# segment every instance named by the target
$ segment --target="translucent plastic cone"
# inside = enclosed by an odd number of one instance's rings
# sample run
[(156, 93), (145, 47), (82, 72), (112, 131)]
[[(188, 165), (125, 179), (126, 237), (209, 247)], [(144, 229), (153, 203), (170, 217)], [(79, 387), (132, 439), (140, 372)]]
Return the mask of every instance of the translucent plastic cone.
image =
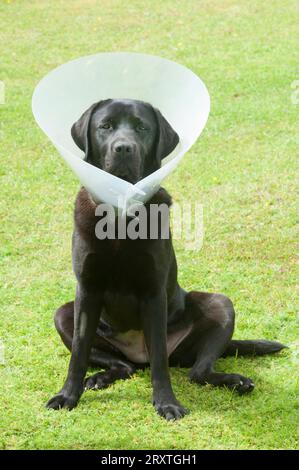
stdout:
[[(83, 186), (89, 191), (96, 202), (105, 202), (126, 211), (137, 202), (146, 202), (157, 190), (163, 181), (175, 168), (183, 156), (198, 138), (207, 121), (210, 107), (209, 94), (203, 82), (192, 71), (177, 63), (155, 56), (133, 53), (121, 52), (117, 53), (101, 53), (76, 59), (58, 67), (43, 78), (35, 89), (32, 100), (32, 109), (36, 121), (80, 180)], [(71, 135), (71, 128), (73, 124), (89, 106), (98, 101), (109, 98), (116, 99), (135, 99), (149, 102), (161, 112), (180, 137), (180, 142), (171, 154), (163, 159), (162, 167), (134, 185), (93, 166), (83, 160), (84, 154), (73, 141)]]

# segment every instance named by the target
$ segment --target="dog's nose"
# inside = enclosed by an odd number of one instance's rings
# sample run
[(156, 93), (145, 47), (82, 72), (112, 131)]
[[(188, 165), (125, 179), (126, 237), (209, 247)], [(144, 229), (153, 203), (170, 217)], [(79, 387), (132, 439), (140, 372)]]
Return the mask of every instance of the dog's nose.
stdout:
[(127, 155), (129, 155), (133, 153), (133, 145), (127, 142), (117, 142), (113, 144), (112, 148), (113, 152), (114, 152), (122, 156)]

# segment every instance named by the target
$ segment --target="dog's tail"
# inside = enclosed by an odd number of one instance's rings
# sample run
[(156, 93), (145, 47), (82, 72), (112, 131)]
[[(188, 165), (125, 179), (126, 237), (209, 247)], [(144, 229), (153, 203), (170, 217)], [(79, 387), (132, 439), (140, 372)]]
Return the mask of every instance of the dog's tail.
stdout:
[(243, 356), (252, 355), (252, 356), (256, 355), (258, 356), (277, 352), (285, 348), (289, 348), (287, 346), (275, 341), (261, 340), (231, 340), (227, 348), (223, 354), (223, 357), (230, 356)]

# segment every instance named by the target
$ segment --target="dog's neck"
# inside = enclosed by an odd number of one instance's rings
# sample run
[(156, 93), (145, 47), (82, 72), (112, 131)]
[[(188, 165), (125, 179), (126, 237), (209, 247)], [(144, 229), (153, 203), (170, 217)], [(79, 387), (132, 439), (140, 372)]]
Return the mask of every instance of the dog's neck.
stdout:
[[(83, 187), (82, 187), (79, 192), (76, 199), (74, 217), (75, 225), (81, 235), (91, 240), (96, 240), (95, 230), (95, 226), (99, 219), (99, 216), (96, 216), (95, 213), (97, 207), (100, 203), (98, 204), (94, 201), (90, 193)], [(172, 202), (171, 196), (168, 193), (164, 188), (160, 188), (145, 205), (145, 207), (148, 211), (150, 205), (154, 204), (158, 205), (165, 204), (169, 207), (171, 206)], [(130, 220), (128, 217), (128, 221)]]

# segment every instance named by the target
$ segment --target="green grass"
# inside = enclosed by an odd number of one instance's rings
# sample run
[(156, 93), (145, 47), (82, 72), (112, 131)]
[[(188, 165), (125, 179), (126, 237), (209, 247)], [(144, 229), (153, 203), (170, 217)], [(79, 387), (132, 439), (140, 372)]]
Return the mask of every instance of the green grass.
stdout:
[[(298, 21), (296, 17), (297, 1), (275, 0), (269, 2), (238, 0), (205, 0), (97, 1), (2, 1), (0, 5), (1, 32), (0, 78), (6, 85), (6, 103), (0, 106), (1, 174), (0, 227), (1, 292), (0, 337), (5, 346), (5, 364), (0, 366), (1, 384), (0, 448), (13, 449), (282, 449), (298, 447), (298, 354), (295, 349), (298, 332), (295, 295), (298, 273), (295, 255), (296, 217), (296, 182), (298, 154), (298, 107), (291, 102), (291, 83), (298, 78), (296, 50)], [(179, 62), (198, 72), (208, 87), (213, 102), (208, 124), (203, 134), (165, 185), (176, 201), (188, 200), (190, 193), (204, 205), (205, 238), (202, 251), (187, 252), (182, 242), (176, 242), (180, 281), (185, 288), (221, 292), (231, 297), (237, 309), (236, 338), (263, 338), (279, 340), (292, 346), (278, 355), (261, 358), (232, 358), (219, 360), (219, 370), (239, 372), (254, 379), (257, 388), (250, 396), (238, 397), (229, 391), (188, 384), (187, 370), (171, 370), (173, 385), (178, 397), (192, 412), (180, 422), (167, 423), (156, 415), (152, 407), (149, 371), (139, 372), (132, 380), (118, 383), (103, 392), (84, 394), (78, 407), (71, 412), (48, 412), (43, 405), (61, 386), (65, 376), (69, 357), (54, 328), (53, 313), (57, 307), (74, 296), (75, 282), (71, 267), (72, 206), (79, 183), (34, 122), (31, 112), (31, 95), (39, 79), (57, 65), (79, 56), (97, 52), (120, 50), (156, 54)]]

